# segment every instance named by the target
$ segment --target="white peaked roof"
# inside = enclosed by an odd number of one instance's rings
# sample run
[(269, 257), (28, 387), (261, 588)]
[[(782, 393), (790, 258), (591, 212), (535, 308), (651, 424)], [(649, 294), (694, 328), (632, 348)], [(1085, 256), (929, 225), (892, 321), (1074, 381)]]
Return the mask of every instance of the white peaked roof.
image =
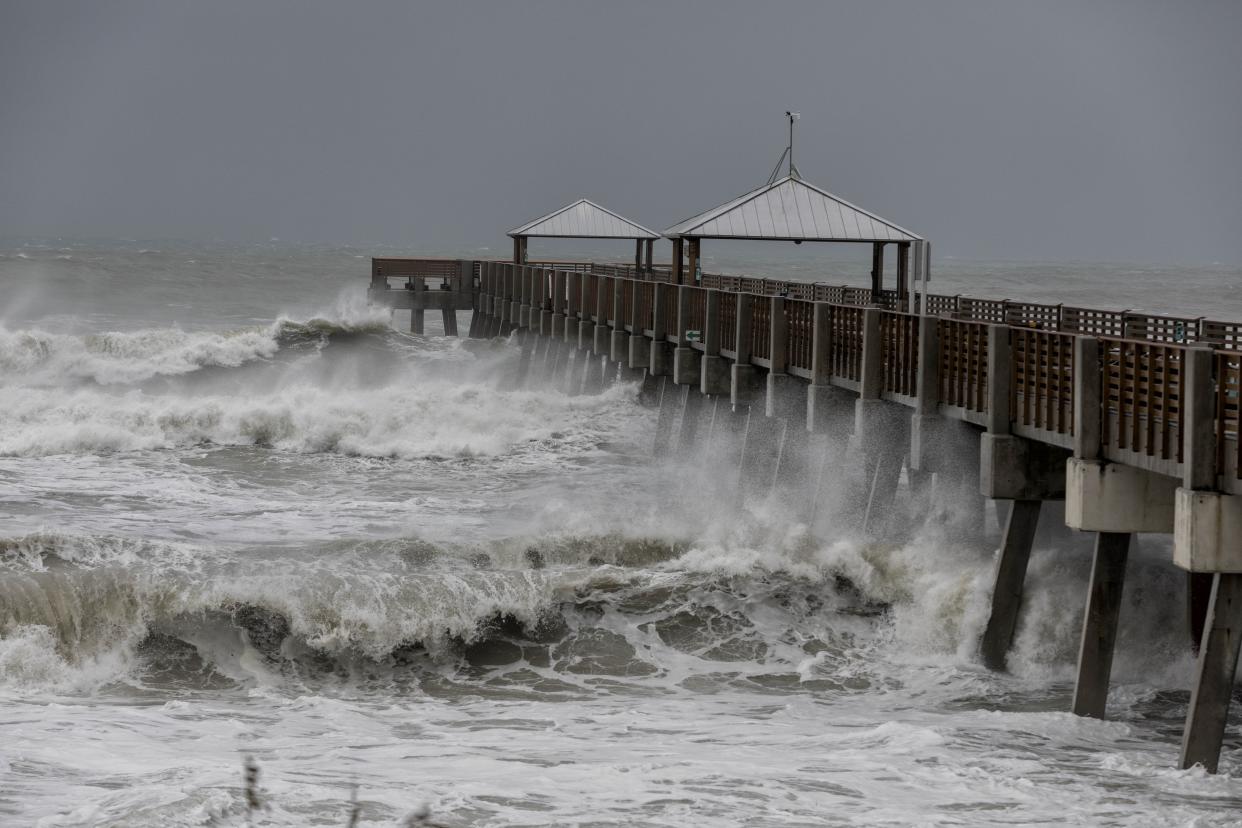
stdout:
[(734, 239), (837, 241), (845, 242), (901, 242), (920, 241), (921, 237), (806, 182), (796, 175), (789, 175), (664, 230), (664, 236)]
[(631, 239), (658, 239), (659, 234), (606, 209), (586, 199), (581, 199), (510, 231), (508, 235), (512, 237), (606, 238)]

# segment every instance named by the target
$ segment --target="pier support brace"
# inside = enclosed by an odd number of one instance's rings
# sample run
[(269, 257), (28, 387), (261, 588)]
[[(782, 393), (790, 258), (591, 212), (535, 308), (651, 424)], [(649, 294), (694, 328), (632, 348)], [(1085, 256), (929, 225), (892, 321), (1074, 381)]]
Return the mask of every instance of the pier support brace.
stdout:
[(1183, 735), (1179, 767), (1188, 768), (1198, 764), (1214, 774), (1217, 770), (1242, 638), (1242, 573), (1218, 573), (1214, 575), (1202, 642), (1200, 647), (1195, 680)]
[(990, 615), (981, 643), (981, 657), (985, 666), (993, 670), (1004, 670), (1006, 659), (1016, 628), (1028, 563), (1038, 523), (1042, 502), (1038, 500), (1014, 500), (1005, 527), (1003, 542), (998, 554)]
[(1084, 618), (1072, 712), (1077, 715), (1104, 719), (1124, 584), (1126, 563), (1132, 535), (1128, 533), (1101, 532), (1097, 534), (1088, 598)]

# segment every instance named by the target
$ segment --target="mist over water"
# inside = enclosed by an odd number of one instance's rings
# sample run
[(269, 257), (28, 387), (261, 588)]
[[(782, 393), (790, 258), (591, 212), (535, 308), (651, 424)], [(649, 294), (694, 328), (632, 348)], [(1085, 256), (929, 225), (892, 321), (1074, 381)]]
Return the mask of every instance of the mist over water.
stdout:
[[(354, 784), (366, 824), (393, 825), (424, 804), (442, 825), (825, 825), (989, 824), (1236, 825), (1242, 804), (1242, 744), (1235, 704), (1218, 776), (1173, 770), (1194, 666), (1184, 625), (1184, 582), (1164, 539), (1144, 536), (1131, 556), (1108, 722), (1073, 718), (1068, 712), (1091, 552), (1083, 540), (1054, 535), (1035, 549), (1009, 676), (984, 671), (975, 653), (991, 590), (992, 547), (962, 542), (951, 498), (925, 523), (913, 523), (899, 498), (893, 542), (864, 543), (835, 518), (844, 491), (807, 526), (796, 518), (797, 491), (738, 505), (735, 466), (726, 449), (652, 458), (655, 412), (639, 404), (637, 386), (619, 384), (598, 395), (570, 396), (538, 383), (515, 389), (516, 344), (447, 339), (404, 334), (409, 318), (364, 304), (370, 252), (341, 249), (55, 242), (0, 247), (0, 683), (0, 822), (22, 825), (244, 825), (243, 754), (260, 764), (264, 825), (344, 825)], [(1060, 266), (1041, 285), (1031, 265), (944, 265), (933, 290), (1035, 299), (1070, 288), (1080, 304), (1117, 307), (1117, 295), (1148, 309), (1242, 319), (1237, 268), (1182, 269), (1184, 307), (1156, 307), (1171, 272), (1109, 265)], [(841, 282), (801, 260), (721, 258), (709, 268)], [(1227, 299), (1203, 308), (1199, 291)]]

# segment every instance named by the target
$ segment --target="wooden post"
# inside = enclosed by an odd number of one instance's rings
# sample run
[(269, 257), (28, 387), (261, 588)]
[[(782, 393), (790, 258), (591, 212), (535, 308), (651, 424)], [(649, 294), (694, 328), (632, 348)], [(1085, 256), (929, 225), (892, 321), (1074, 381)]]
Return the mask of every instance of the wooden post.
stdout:
[(786, 374), (787, 368), (787, 346), (788, 328), (785, 307), (785, 298), (773, 295), (769, 300), (769, 347), (770, 375)]
[(830, 384), (832, 372), (831, 358), (832, 350), (832, 305), (826, 302), (815, 302), (813, 312), (812, 371), (812, 386), (826, 386)]
[(1095, 337), (1079, 336), (1074, 338), (1074, 361), (1073, 372), (1074, 392), (1073, 451), (1075, 457), (1085, 459), (1096, 459), (1100, 455), (1102, 438), (1101, 423), (1101, 404), (1102, 400), (1099, 343)]
[(654, 245), (654, 239), (645, 239), (645, 267), (648, 272), (652, 268)]
[(880, 309), (873, 307), (863, 309), (863, 346), (860, 387), (860, 399), (864, 400), (879, 399), (882, 391), (883, 367), (880, 334)]
[(643, 239), (636, 239), (635, 244), (635, 256), (634, 260), (635, 266), (635, 277), (637, 278), (641, 276), (643, 269)]
[(672, 245), (671, 274), (673, 283), (680, 285), (685, 283), (684, 266), (683, 262), (684, 240), (680, 237), (672, 239)]
[(873, 242), (873, 257), (871, 277), (872, 277), (872, 304), (879, 304), (881, 300), (881, 296), (883, 288), (884, 248), (884, 242)]
[(721, 347), (720, 291), (710, 290), (706, 292), (704, 329), (702, 335), (704, 346), (704, 356), (719, 356)]
[[(734, 339), (735, 365), (746, 366), (750, 365), (752, 354), (751, 330), (752, 318), (752, 294), (738, 293), (736, 297), (735, 314), (735, 335)], [(711, 291), (713, 293), (718, 295), (718, 291)]]
[(897, 309), (904, 307), (909, 294), (909, 264), (910, 242), (903, 242), (898, 244), (897, 249)]
[(938, 321), (936, 317), (923, 314), (919, 321), (918, 361), (916, 387), (916, 414), (929, 416), (938, 414), (939, 392), (939, 377), (940, 361), (939, 354)]
[(1010, 330), (1005, 324), (988, 325), (987, 388), (988, 405), (987, 410), (987, 432), (994, 434), (1006, 435), (1010, 433), (1010, 395), (1011, 389)]
[[(1183, 463), (1183, 487), (1194, 491), (1209, 491), (1217, 488), (1215, 428), (1216, 404), (1212, 374), (1214, 357), (1210, 347), (1204, 346), (1184, 351), (1181, 398), (1183, 431), (1185, 435)], [(1197, 651), (1201, 645), (1212, 587), (1213, 578), (1210, 572), (1187, 572), (1187, 622), (1193, 646)]]

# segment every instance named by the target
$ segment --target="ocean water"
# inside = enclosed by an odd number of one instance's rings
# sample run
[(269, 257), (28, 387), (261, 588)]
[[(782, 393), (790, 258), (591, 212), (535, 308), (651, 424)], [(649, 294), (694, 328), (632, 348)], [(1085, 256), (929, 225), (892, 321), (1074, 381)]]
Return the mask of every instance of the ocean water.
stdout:
[[(1242, 705), (1234, 704), (1219, 775), (1174, 769), (1194, 662), (1184, 627), (1184, 577), (1171, 565), (1167, 539), (1143, 537), (1132, 555), (1107, 722), (1068, 714), (1090, 554), (1081, 539), (1053, 536), (1036, 547), (1008, 675), (984, 671), (975, 654), (988, 603), (994, 547), (962, 540), (951, 515), (909, 525), (890, 543), (864, 542), (828, 517), (804, 525), (786, 499), (736, 502), (730, 468), (719, 456), (651, 457), (655, 415), (631, 384), (573, 398), (543, 386), (513, 387), (516, 344), (448, 339), (407, 335), (408, 317), (365, 305), (366, 256), (397, 250), (25, 240), (0, 247), (0, 825), (54, 826), (346, 825), (355, 806), (360, 825), (396, 825), (422, 812), (438, 825), (1242, 825)], [(943, 262), (933, 290), (1242, 318), (1242, 269)], [(772, 256), (763, 260), (716, 258), (707, 267), (838, 282), (845, 265)], [(242, 767), (247, 756), (258, 766), (257, 810), (249, 814)], [(487, 256), (490, 250), (422, 252)]]

